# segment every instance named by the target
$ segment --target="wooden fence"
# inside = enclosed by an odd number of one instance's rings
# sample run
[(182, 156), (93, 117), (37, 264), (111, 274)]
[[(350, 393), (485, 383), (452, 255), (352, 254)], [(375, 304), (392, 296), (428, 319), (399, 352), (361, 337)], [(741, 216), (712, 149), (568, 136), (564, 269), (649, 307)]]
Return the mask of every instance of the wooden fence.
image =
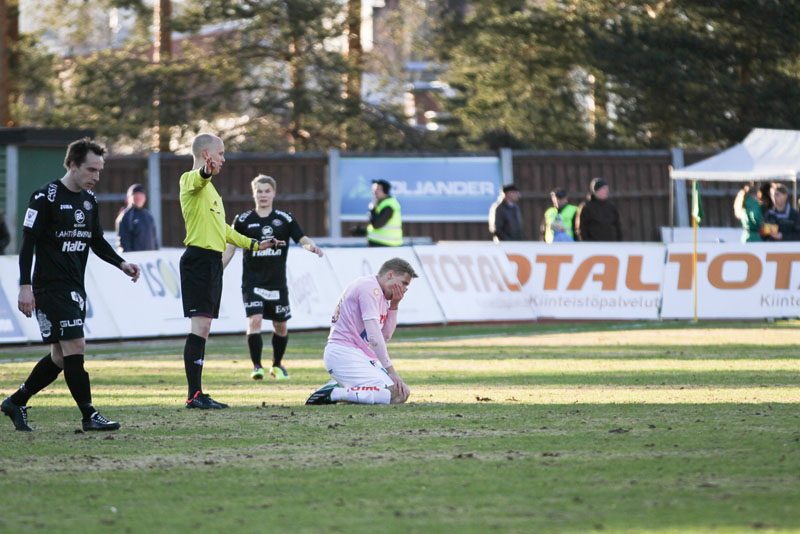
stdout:
[[(549, 191), (558, 186), (568, 191), (572, 203), (579, 204), (586, 196), (591, 178), (601, 176), (609, 182), (612, 200), (621, 213), (625, 241), (660, 241), (659, 227), (669, 225), (670, 193), (669, 166), (671, 162), (670, 151), (513, 151), (513, 175), (522, 195), (520, 203), (523, 214), (526, 239), (541, 240), (540, 227), (544, 212), (550, 204)], [(327, 154), (291, 154), (226, 154), (225, 170), (214, 182), (223, 198), (228, 219), (252, 207), (251, 180), (258, 174), (269, 174), (278, 181), (277, 205), (295, 215), (308, 236), (329, 236), (328, 216)], [(114, 221), (124, 202), (125, 192), (131, 183), (147, 184), (147, 158), (143, 156), (112, 156), (107, 159), (101, 182), (97, 189), (101, 205), (101, 221), (105, 229), (114, 229)], [(181, 246), (185, 233), (179, 202), (178, 178), (191, 167), (191, 158), (187, 156), (163, 155), (160, 161), (161, 171), (163, 246)], [(487, 223), (414, 222), (403, 224), (405, 236), (426, 236), (435, 240), (490, 240)], [(739, 185), (731, 183), (705, 184), (703, 197), (707, 226), (738, 226), (731, 209), (733, 200)], [(684, 156), (687, 165), (710, 156), (712, 152), (686, 152)], [(342, 223), (342, 235), (347, 237), (355, 223)]]

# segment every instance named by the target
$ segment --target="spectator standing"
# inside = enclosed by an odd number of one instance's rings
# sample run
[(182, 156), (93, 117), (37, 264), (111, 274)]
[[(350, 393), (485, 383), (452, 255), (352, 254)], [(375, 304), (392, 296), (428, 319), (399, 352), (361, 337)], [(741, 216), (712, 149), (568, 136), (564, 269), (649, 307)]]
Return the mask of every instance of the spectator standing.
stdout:
[(4, 214), (0, 212), (0, 255), (5, 254), (5, 249), (10, 242), (10, 234), (6, 224)]
[(543, 231), (544, 240), (548, 243), (564, 241), (574, 241), (575, 237), (574, 232), (574, 223), (578, 207), (569, 203), (568, 194), (562, 189), (558, 188), (551, 191), (551, 198), (553, 206), (547, 209), (544, 214)]
[(763, 218), (762, 207), (757, 198), (758, 192), (757, 186), (751, 182), (750, 184), (744, 185), (737, 195), (734, 201), (734, 213), (737, 218), (741, 222), (743, 230), (741, 238), (741, 242), (758, 242), (762, 241), (761, 235), (763, 224)]
[(368, 246), (401, 246), (403, 237), (400, 203), (390, 195), (391, 185), (387, 180), (375, 180), (372, 182), (373, 200), (369, 206), (369, 224), (367, 228), (367, 236)]
[(518, 205), (520, 197), (519, 189), (514, 184), (509, 184), (504, 186), (498, 199), (491, 207), (489, 213), (489, 230), (492, 234), (495, 241), (518, 241), (522, 240), (522, 218), (521, 211)]
[(144, 208), (147, 198), (144, 187), (140, 184), (133, 184), (127, 190), (127, 207), (121, 212), (116, 221), (116, 229), (118, 236), (118, 248), (122, 252), (157, 250), (158, 246), (156, 235), (155, 221), (150, 211)]
[(590, 193), (578, 208), (575, 221), (575, 234), (578, 240), (585, 241), (622, 241), (622, 232), (620, 218), (618, 210), (609, 200), (609, 186), (605, 179), (597, 177), (590, 182)]
[(769, 228), (769, 232), (764, 236), (764, 240), (771, 241), (796, 241), (800, 240), (800, 213), (789, 205), (788, 200), (789, 196), (788, 190), (783, 184), (773, 183), (771, 187), (770, 194), (772, 202), (772, 206), (765, 214), (764, 218), (765, 228)]

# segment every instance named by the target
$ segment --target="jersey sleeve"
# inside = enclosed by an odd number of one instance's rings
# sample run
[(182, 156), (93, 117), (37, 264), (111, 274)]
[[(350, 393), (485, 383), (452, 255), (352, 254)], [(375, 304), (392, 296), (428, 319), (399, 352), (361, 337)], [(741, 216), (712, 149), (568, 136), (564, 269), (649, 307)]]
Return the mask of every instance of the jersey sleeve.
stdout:
[(212, 176), (204, 176), (201, 169), (196, 169), (182, 174), (180, 181), (180, 187), (181, 191), (186, 191), (194, 193), (205, 187), (211, 180)]
[(37, 191), (31, 197), (28, 208), (25, 214), (23, 225), (23, 231), (31, 234), (35, 237), (41, 236), (45, 230), (48, 221), (49, 215), (47, 195), (44, 191)]
[(380, 289), (367, 286), (363, 286), (359, 289), (358, 298), (359, 306), (362, 318), (365, 321), (372, 319), (380, 319), (380, 311), (379, 307)]
[(242, 220), (242, 214), (235, 215), (235, 217), (231, 226), (235, 231), (243, 235), (244, 235), (246, 227), (245, 223)]
[(293, 216), (289, 228), (289, 236), (293, 239), (295, 243), (299, 243), (300, 239), (302, 239), (305, 235), (296, 218)]
[(226, 225), (226, 242), (247, 250), (251, 250), (253, 240), (243, 235), (237, 231), (232, 227)]

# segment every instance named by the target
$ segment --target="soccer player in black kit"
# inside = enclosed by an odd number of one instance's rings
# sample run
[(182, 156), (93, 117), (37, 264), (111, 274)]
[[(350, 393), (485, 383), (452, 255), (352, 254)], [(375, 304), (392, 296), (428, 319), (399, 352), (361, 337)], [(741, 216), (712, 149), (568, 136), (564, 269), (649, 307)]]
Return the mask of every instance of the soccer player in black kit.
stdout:
[[(263, 343), (261, 332), (262, 319), (265, 317), (273, 321), (273, 333), (272, 337), (273, 357), (270, 375), (279, 380), (289, 379), (289, 375), (282, 363), (288, 342), (288, 329), (287, 322), (291, 317), (286, 276), (286, 266), (290, 238), (307, 250), (322, 257), (323, 252), (303, 231), (297, 221), (290, 213), (273, 209), (273, 203), (276, 193), (276, 182), (271, 176), (259, 175), (251, 183), (256, 208), (235, 216), (233, 228), (245, 236), (260, 240), (274, 237), (283, 244), (275, 248), (257, 251), (244, 251), (242, 287), (245, 310), (248, 317), (247, 341), (254, 370), (250, 376), (255, 380), (263, 379), (266, 374), (261, 362)], [(223, 265), (227, 266), (235, 252), (236, 246), (228, 245), (223, 255)]]
[[(93, 406), (89, 376), (84, 369), (85, 340), (83, 326), (86, 314), (85, 270), (90, 248), (101, 259), (119, 268), (135, 282), (140, 274), (140, 267), (124, 261), (104, 238), (99, 220), (97, 199), (91, 189), (98, 183), (104, 164), (105, 149), (87, 137), (69, 144), (64, 162), (67, 172), (63, 178), (50, 183), (32, 195), (24, 220), (21, 249), (19, 257), (20, 273), (19, 310), (30, 318), (35, 311), (43, 341), (51, 344), (51, 353), (40, 360), (20, 388), (0, 403), (0, 410), (12, 419), (17, 431), (31, 431), (27, 418), (27, 403), (29, 399), (54, 381), (63, 369), (67, 385), (82, 414), (82, 427), (84, 431), (115, 430), (121, 425), (100, 415)], [(36, 259), (32, 282), (31, 269), (35, 253)]]

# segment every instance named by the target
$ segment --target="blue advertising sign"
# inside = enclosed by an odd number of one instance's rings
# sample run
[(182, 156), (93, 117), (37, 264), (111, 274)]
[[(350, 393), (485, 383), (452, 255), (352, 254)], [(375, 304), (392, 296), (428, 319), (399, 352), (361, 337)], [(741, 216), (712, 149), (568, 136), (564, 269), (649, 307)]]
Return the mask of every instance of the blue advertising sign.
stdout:
[(391, 193), (400, 203), (403, 221), (486, 221), (490, 207), (497, 198), (502, 185), (500, 160), (496, 157), (364, 158), (344, 158), (340, 158), (341, 219), (345, 221), (367, 221), (368, 206), (372, 199), (372, 181), (382, 179), (391, 183)]

